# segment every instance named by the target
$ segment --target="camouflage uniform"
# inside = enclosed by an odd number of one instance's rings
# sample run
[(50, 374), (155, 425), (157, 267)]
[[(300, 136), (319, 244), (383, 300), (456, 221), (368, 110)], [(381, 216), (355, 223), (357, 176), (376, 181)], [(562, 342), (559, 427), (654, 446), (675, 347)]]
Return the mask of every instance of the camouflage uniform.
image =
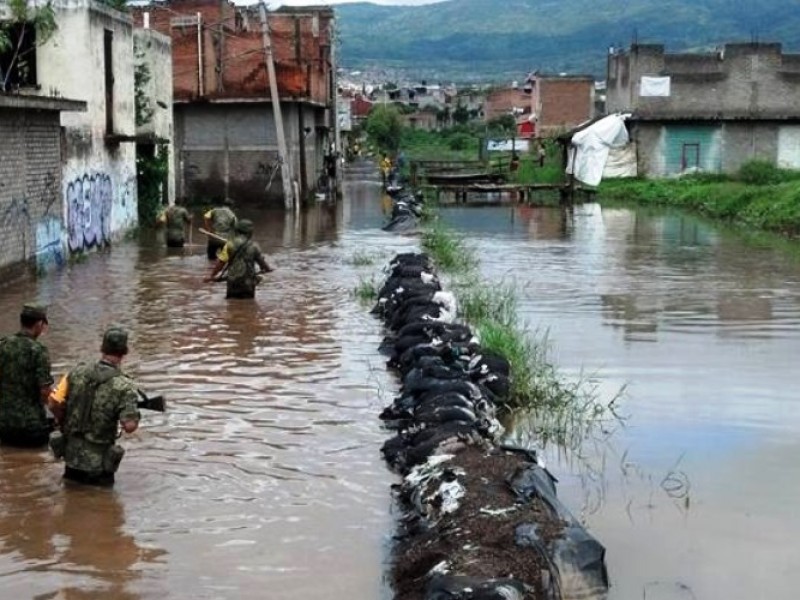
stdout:
[(116, 444), (119, 421), (130, 420), (138, 422), (141, 417), (137, 407), (138, 393), (136, 385), (115, 366), (102, 360), (92, 365), (81, 364), (68, 374), (68, 392), (66, 402), (66, 414), (63, 426), (65, 441), (64, 457), (68, 474), (78, 472), (89, 482), (113, 482), (113, 476), (125, 451)]
[(255, 289), (259, 279), (255, 269), (257, 263), (264, 273), (272, 270), (267, 263), (258, 244), (252, 241), (250, 237), (253, 227), (249, 220), (243, 220), (236, 226), (237, 236), (225, 246), (228, 261), (227, 274), (227, 298), (253, 298), (255, 294)]
[(53, 384), (48, 348), (24, 331), (0, 340), (0, 440), (17, 445), (45, 445), (51, 427), (48, 421), (41, 395), (41, 388)]
[[(210, 222), (213, 232), (218, 236), (228, 239), (232, 238), (237, 220), (236, 216), (229, 206), (220, 206), (212, 209), (205, 214), (205, 218)], [(225, 242), (209, 237), (207, 244), (207, 255), (210, 260), (215, 259), (218, 251), (224, 246)]]
[(166, 243), (168, 247), (183, 247), (185, 240), (185, 226), (191, 223), (190, 215), (187, 209), (181, 206), (171, 206), (165, 210), (166, 226)]

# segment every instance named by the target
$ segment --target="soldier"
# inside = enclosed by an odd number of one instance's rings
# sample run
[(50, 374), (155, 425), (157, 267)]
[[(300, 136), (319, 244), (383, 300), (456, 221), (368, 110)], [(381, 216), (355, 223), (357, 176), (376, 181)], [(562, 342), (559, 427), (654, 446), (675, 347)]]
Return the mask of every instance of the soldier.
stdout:
[[(234, 233), (234, 229), (237, 219), (235, 214), (232, 209), (234, 205), (233, 199), (225, 198), (220, 205), (208, 211), (204, 214), (204, 221), (205, 229), (213, 233), (217, 236), (228, 240), (232, 238)], [(216, 260), (218, 251), (223, 247), (225, 243), (209, 235), (207, 243), (207, 256), (209, 260)]]
[(101, 359), (93, 364), (81, 363), (62, 379), (50, 398), (50, 407), (61, 426), (61, 435), (55, 433), (51, 440), (51, 447), (57, 458), (63, 457), (66, 465), (64, 475), (65, 479), (96, 485), (112, 485), (119, 465), (125, 451), (116, 442), (119, 426), (126, 434), (137, 430), (140, 416), (137, 404), (139, 392), (133, 381), (120, 370), (121, 364), (128, 351), (128, 333), (120, 327), (110, 327), (104, 334), (101, 347)]
[(20, 330), (17, 334), (0, 339), (0, 442), (9, 445), (27, 447), (45, 446), (51, 427), (44, 409), (53, 384), (48, 349), (37, 339), (47, 330), (48, 321), (45, 307), (25, 303), (20, 314)]
[(183, 201), (179, 199), (174, 205), (169, 207), (164, 211), (158, 220), (166, 226), (166, 244), (168, 248), (183, 248), (185, 241), (185, 231), (187, 226), (191, 229), (192, 221), (192, 217), (188, 211), (183, 205)]
[(235, 230), (237, 235), (233, 239), (226, 243), (218, 255), (217, 262), (204, 280), (206, 282), (214, 281), (226, 266), (227, 282), (227, 298), (254, 298), (256, 286), (259, 280), (258, 275), (255, 269), (256, 263), (260, 268), (262, 272), (269, 272), (273, 270), (266, 261), (258, 244), (252, 241), (253, 225), (251, 220), (243, 219), (236, 224)]

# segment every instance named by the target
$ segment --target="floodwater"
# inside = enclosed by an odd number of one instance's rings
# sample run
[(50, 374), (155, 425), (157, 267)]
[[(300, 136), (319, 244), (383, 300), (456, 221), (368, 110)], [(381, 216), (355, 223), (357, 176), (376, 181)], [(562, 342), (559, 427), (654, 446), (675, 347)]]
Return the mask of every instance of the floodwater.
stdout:
[(795, 364), (800, 353), (800, 244), (724, 230), (689, 216), (586, 204), (571, 211), (535, 208), (450, 208), (444, 214), (448, 223), (465, 233), (479, 253), (485, 278), (514, 286), (518, 293), (520, 316), (531, 329), (549, 337), (552, 359), (565, 377), (597, 387), (598, 397), (606, 403), (623, 390), (615, 405), (623, 420), (608, 422), (575, 450), (547, 448), (547, 464), (559, 479), (559, 496), (605, 546), (612, 585), (610, 600), (797, 598), (800, 587), (800, 514), (796, 508), (800, 490), (800, 373)]
[[(58, 374), (79, 360), (97, 358), (102, 329), (115, 322), (131, 328), (131, 352), (124, 366), (149, 394), (165, 393), (169, 403), (167, 414), (145, 412), (138, 431), (121, 442), (127, 449), (113, 490), (74, 487), (61, 482), (61, 467), (46, 453), (0, 448), (0, 598), (161, 599), (363, 599), (387, 597), (383, 576), (392, 526), (390, 485), (396, 480), (383, 463), (378, 449), (387, 436), (376, 417), (397, 387), (377, 350), (383, 335), (380, 324), (352, 294), (360, 278), (372, 274), (396, 252), (411, 250), (414, 240), (380, 232), (383, 216), (376, 181), (358, 181), (358, 172), (345, 189), (347, 202), (332, 207), (322, 202), (301, 219), (243, 209), (256, 223), (256, 237), (275, 268), (252, 301), (225, 301), (223, 284), (204, 284), (201, 280), (208, 266), (202, 246), (169, 252), (152, 238), (122, 243), (40, 280), (24, 277), (4, 282), (0, 295), (0, 332), (16, 331), (20, 304), (31, 299), (49, 305), (50, 329), (44, 338)], [(373, 265), (359, 265), (372, 256)]]
[[(151, 238), (122, 243), (45, 278), (4, 280), (0, 295), (0, 332), (15, 331), (20, 304), (31, 299), (50, 305), (50, 330), (45, 338), (58, 374), (80, 359), (95, 358), (102, 330), (112, 322), (130, 327), (132, 350), (125, 366), (147, 392), (167, 394), (168, 413), (145, 413), (139, 431), (122, 441), (128, 450), (113, 490), (67, 487), (60, 480), (61, 467), (45, 453), (0, 448), (0, 599), (373, 599), (390, 597), (382, 579), (393, 526), (390, 487), (395, 481), (382, 462), (378, 449), (387, 436), (376, 417), (398, 386), (376, 350), (383, 334), (379, 323), (351, 293), (361, 280), (373, 278), (394, 253), (416, 249), (415, 238), (380, 232), (385, 217), (378, 187), (369, 169), (351, 172), (343, 202), (332, 208), (323, 202), (300, 219), (254, 210), (242, 212), (256, 221), (256, 237), (276, 267), (253, 301), (225, 301), (223, 285), (200, 282), (207, 265), (202, 246), (169, 252)], [(573, 210), (508, 207), (443, 209), (443, 219), (465, 233), (478, 252), (486, 279), (515, 284), (521, 315), (533, 329), (550, 331), (551, 357), (567, 378), (587, 378), (606, 401), (626, 387), (616, 406), (625, 421), (608, 423), (576, 449), (547, 448), (548, 465), (560, 479), (559, 496), (607, 548), (613, 600), (794, 598), (800, 583), (800, 514), (794, 509), (800, 493), (800, 408), (794, 362), (800, 348), (800, 253), (793, 244), (726, 231), (685, 216), (606, 208), (589, 203)]]

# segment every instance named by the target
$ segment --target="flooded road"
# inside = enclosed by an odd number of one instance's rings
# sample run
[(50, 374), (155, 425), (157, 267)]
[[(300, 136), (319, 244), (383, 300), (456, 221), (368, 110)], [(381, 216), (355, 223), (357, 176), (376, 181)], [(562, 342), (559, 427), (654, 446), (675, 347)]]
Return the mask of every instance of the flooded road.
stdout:
[[(170, 253), (152, 238), (118, 244), (47, 278), (6, 280), (0, 292), (0, 332), (15, 331), (22, 302), (37, 301), (50, 305), (50, 330), (45, 338), (58, 375), (80, 359), (95, 359), (102, 330), (113, 322), (130, 327), (132, 349), (125, 366), (147, 392), (168, 395), (168, 413), (145, 413), (140, 429), (123, 443), (128, 449), (113, 490), (66, 488), (49, 453), (0, 449), (0, 598), (372, 599), (389, 597), (382, 580), (392, 527), (390, 486), (394, 481), (378, 451), (386, 436), (376, 416), (397, 388), (376, 349), (383, 335), (379, 322), (350, 293), (362, 278), (372, 278), (394, 253), (416, 249), (416, 239), (379, 231), (385, 217), (377, 183), (365, 173), (352, 173), (340, 206), (319, 205), (299, 219), (257, 211), (241, 211), (256, 222), (256, 237), (276, 268), (251, 302), (224, 300), (224, 285), (200, 282), (207, 267), (203, 246)], [(522, 317), (535, 329), (549, 330), (553, 360), (566, 376), (590, 378), (605, 399), (627, 386), (619, 405), (625, 420), (596, 433), (576, 451), (548, 448), (548, 465), (560, 479), (559, 496), (607, 548), (613, 600), (692, 598), (737, 600), (793, 598), (800, 583), (796, 499), (800, 494), (800, 377), (793, 364), (800, 349), (800, 253), (795, 245), (728, 232), (687, 217), (584, 205), (571, 212), (520, 207), (444, 209), (442, 218), (463, 232), (478, 251), (486, 279), (516, 283)]]
[[(392, 524), (390, 486), (395, 480), (383, 463), (378, 449), (387, 436), (379, 427), (378, 413), (397, 387), (377, 350), (382, 334), (380, 324), (351, 293), (363, 275), (373, 273), (396, 252), (410, 250), (414, 240), (380, 232), (382, 216), (377, 183), (356, 180), (345, 187), (347, 202), (334, 208), (321, 204), (301, 219), (242, 209), (242, 214), (256, 221), (256, 237), (275, 268), (252, 301), (226, 301), (224, 284), (202, 284), (208, 266), (202, 246), (169, 252), (152, 238), (120, 244), (40, 280), (22, 278), (4, 282), (0, 296), (0, 332), (16, 331), (21, 303), (34, 300), (49, 305), (50, 330), (44, 338), (58, 375), (81, 359), (97, 359), (102, 329), (115, 322), (131, 329), (131, 350), (124, 367), (149, 394), (165, 393), (169, 403), (167, 414), (144, 412), (139, 430), (122, 443), (128, 448), (113, 490), (65, 488), (60, 477), (63, 468), (46, 453), (0, 448), (0, 598), (209, 599), (344, 599), (386, 597), (382, 578)], [(374, 257), (374, 265), (359, 266), (355, 256)]]
[(560, 480), (559, 495), (607, 548), (613, 600), (795, 598), (800, 587), (800, 515), (795, 508), (800, 492), (800, 373), (795, 364), (800, 353), (800, 245), (722, 230), (690, 217), (623, 209), (607, 209), (591, 203), (566, 214), (558, 209), (518, 208), (451, 208), (444, 213), (449, 224), (466, 233), (478, 251), (486, 278), (516, 285), (522, 317), (532, 329), (549, 332), (552, 360), (566, 376), (590, 380), (606, 400), (627, 385), (618, 406), (625, 422), (608, 424), (608, 432), (598, 431), (575, 452), (550, 447), (547, 463)]

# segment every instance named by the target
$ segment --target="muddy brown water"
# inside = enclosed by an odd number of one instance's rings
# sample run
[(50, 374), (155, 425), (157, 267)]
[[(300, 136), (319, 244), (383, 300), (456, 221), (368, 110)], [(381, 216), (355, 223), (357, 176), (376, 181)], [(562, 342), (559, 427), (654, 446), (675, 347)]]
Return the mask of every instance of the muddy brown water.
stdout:
[[(378, 449), (386, 437), (376, 416), (397, 386), (376, 349), (383, 335), (379, 323), (351, 293), (363, 275), (370, 275), (396, 252), (411, 249), (414, 240), (381, 233), (382, 211), (377, 182), (356, 179), (345, 188), (348, 202), (337, 207), (320, 204), (299, 220), (258, 211), (243, 211), (256, 222), (256, 237), (276, 267), (253, 301), (225, 301), (223, 284), (210, 285), (200, 282), (208, 265), (202, 247), (169, 252), (151, 238), (122, 243), (38, 281), (25, 277), (5, 281), (0, 294), (0, 332), (15, 331), (21, 302), (35, 300), (49, 305), (50, 329), (45, 337), (57, 374), (81, 358), (95, 359), (103, 327), (118, 322), (131, 329), (131, 352), (125, 366), (147, 392), (167, 394), (169, 413), (145, 413), (139, 430), (122, 443), (128, 448), (113, 491), (64, 487), (60, 467), (45, 453), (0, 448), (0, 598), (50, 598), (343, 599), (385, 597), (384, 562), (392, 527), (390, 485), (395, 481), (382, 462)], [(375, 264), (358, 266), (363, 256), (372, 256)]]
[[(132, 329), (132, 351), (125, 365), (146, 391), (168, 395), (168, 414), (145, 413), (140, 430), (124, 442), (128, 450), (113, 491), (65, 487), (48, 453), (0, 449), (0, 598), (374, 599), (390, 597), (383, 578), (392, 528), (390, 485), (395, 482), (377, 452), (386, 435), (375, 417), (397, 387), (376, 350), (383, 335), (379, 324), (350, 293), (362, 278), (380, 277), (379, 268), (397, 252), (417, 248), (414, 238), (379, 232), (386, 210), (370, 168), (350, 172), (343, 203), (333, 208), (321, 204), (299, 219), (253, 210), (244, 212), (256, 221), (256, 237), (277, 267), (253, 302), (224, 300), (224, 286), (200, 283), (207, 264), (201, 247), (170, 253), (151, 238), (122, 243), (45, 278), (5, 280), (0, 291), (0, 332), (14, 331), (21, 302), (35, 300), (50, 305), (51, 328), (46, 337), (57, 374), (81, 358), (94, 358), (104, 326), (118, 321)], [(447, 209), (442, 216), (478, 249), (486, 279), (515, 282), (521, 315), (534, 328), (549, 330), (553, 360), (568, 378), (589, 377), (606, 399), (627, 384), (619, 405), (625, 424), (610, 424), (574, 449), (548, 448), (545, 455), (559, 481), (559, 496), (607, 547), (613, 599), (793, 597), (800, 581), (796, 500), (800, 492), (800, 407), (794, 363), (800, 347), (800, 263), (796, 246), (725, 231), (686, 217), (585, 205), (572, 212), (518, 207)]]

